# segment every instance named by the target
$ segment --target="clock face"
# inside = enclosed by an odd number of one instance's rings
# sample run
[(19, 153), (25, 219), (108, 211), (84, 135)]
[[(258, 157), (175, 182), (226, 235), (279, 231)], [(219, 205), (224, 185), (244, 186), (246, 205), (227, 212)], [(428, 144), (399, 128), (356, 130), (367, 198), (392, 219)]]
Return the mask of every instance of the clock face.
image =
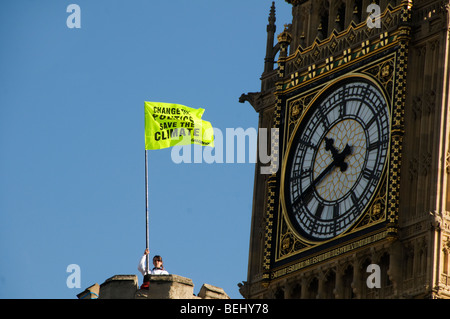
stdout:
[(363, 79), (355, 79), (351, 81), (340, 82), (339, 86), (334, 86), (321, 95), (307, 111), (294, 134), (286, 164), (284, 182), (284, 194), (286, 209), (294, 226), (303, 237), (311, 241), (323, 241), (335, 237), (349, 229), (362, 214), (374, 195), (382, 175), (387, 159), (390, 131), (390, 119), (387, 103), (380, 89), (372, 83)]

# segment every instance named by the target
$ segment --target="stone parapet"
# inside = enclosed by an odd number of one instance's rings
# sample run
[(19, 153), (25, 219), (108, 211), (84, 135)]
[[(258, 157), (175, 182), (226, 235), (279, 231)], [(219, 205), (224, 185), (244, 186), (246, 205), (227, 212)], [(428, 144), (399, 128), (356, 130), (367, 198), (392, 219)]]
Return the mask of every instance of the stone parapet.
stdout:
[(195, 297), (193, 291), (194, 285), (191, 279), (176, 275), (152, 275), (149, 280), (150, 282), (149, 289), (140, 289), (136, 292), (135, 297), (137, 299), (191, 299)]
[(229, 297), (222, 288), (207, 284), (203, 284), (197, 296), (194, 293), (194, 285), (191, 279), (176, 275), (152, 275), (149, 280), (150, 282), (148, 289), (140, 289), (137, 275), (116, 275), (108, 279), (102, 285), (94, 284), (81, 293), (76, 296), (80, 299), (84, 299), (97, 297), (100, 299), (229, 299)]
[(218, 287), (207, 284), (203, 284), (198, 295), (199, 298), (206, 299), (230, 299), (223, 289)]
[(99, 299), (133, 299), (136, 291), (138, 288), (138, 279), (136, 275), (115, 275), (104, 282), (100, 287)]

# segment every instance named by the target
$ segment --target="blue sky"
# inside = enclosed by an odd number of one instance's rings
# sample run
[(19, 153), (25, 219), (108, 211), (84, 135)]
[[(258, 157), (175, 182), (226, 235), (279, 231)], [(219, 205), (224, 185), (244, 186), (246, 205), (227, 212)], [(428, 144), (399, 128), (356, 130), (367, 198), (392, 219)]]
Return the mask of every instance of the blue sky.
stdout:
[[(137, 265), (145, 247), (144, 120), (144, 101), (170, 102), (206, 109), (203, 118), (224, 132), (228, 128), (257, 128), (258, 116), (250, 105), (237, 102), (242, 93), (259, 91), (264, 62), (267, 19), (272, 1), (266, 0), (174, 0), (170, 1), (136, 0), (56, 0), (46, 1), (2, 0), (0, 8), (0, 298), (75, 298), (77, 294), (96, 282), (100, 284), (116, 274), (138, 274)], [(196, 294), (204, 282), (221, 287), (233, 298), (241, 298), (236, 284), (246, 280), (254, 177), (254, 163), (172, 163), (170, 149), (149, 152), (150, 252), (162, 255), (168, 272), (193, 279)], [(66, 7), (73, 2), (81, 7), (81, 29), (68, 29)], [(291, 19), (291, 5), (277, 0), (277, 35)], [(78, 264), (81, 270), (81, 289), (66, 286), (69, 264)]]

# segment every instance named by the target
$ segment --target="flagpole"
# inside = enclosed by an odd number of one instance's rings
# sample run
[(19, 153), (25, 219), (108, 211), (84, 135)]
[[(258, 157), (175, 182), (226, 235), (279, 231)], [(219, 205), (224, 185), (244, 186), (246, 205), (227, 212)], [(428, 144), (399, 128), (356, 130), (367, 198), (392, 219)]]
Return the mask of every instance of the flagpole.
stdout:
[[(145, 150), (145, 193), (146, 213), (146, 249), (149, 249), (149, 211), (148, 206), (149, 208), (148, 201), (148, 165), (147, 150)], [(146, 259), (146, 264), (147, 270), (147, 274), (149, 270), (149, 254), (147, 254)]]

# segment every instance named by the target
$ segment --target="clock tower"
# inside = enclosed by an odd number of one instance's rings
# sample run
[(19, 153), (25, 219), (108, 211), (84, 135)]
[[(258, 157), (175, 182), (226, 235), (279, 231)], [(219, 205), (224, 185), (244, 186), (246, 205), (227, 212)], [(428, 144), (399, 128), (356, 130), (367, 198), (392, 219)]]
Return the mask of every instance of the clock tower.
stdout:
[(247, 281), (240, 285), (240, 292), (246, 298), (450, 298), (450, 74), (450, 0), (286, 0), (292, 7), (292, 21), (277, 35), (275, 5), (271, 6), (267, 31), (267, 46), (260, 92), (242, 94), (240, 102), (249, 102), (259, 115), (259, 127), (272, 129), (269, 138), (273, 159), (269, 175), (260, 162), (256, 165)]

